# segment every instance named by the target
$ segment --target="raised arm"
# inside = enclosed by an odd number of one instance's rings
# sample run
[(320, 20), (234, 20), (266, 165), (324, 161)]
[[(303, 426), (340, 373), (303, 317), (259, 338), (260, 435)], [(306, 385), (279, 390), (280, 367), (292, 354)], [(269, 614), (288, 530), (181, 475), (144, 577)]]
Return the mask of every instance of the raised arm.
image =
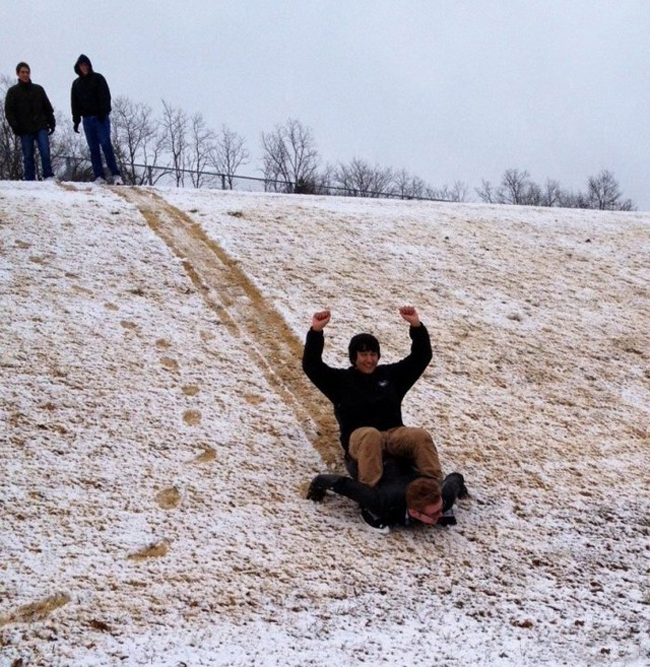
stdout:
[(420, 320), (417, 310), (411, 306), (404, 306), (399, 309), (400, 317), (410, 324), (409, 333), (412, 342), (410, 354), (394, 365), (395, 377), (402, 395), (406, 393), (424, 371), (432, 359), (432, 350), (429, 335), (427, 330)]
[(337, 398), (338, 383), (337, 379), (340, 371), (332, 368), (323, 362), (322, 357), (324, 346), (324, 338), (323, 329), (330, 322), (331, 314), (329, 310), (317, 311), (312, 317), (311, 327), (307, 334), (303, 355), (302, 364), (303, 370), (316, 387), (332, 401), (335, 402)]

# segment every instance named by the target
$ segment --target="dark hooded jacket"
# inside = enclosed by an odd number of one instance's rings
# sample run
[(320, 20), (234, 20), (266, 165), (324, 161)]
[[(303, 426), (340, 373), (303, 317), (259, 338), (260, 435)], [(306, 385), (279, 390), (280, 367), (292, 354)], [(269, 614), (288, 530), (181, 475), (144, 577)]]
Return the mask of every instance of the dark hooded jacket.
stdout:
[(382, 431), (403, 425), (401, 410), (402, 399), (423, 372), (431, 360), (432, 353), (429, 335), (424, 325), (410, 328), (409, 332), (412, 342), (410, 354), (399, 362), (392, 364), (378, 365), (372, 374), (364, 374), (352, 366), (346, 369), (334, 369), (323, 363), (324, 333), (312, 329), (308, 332), (303, 357), (303, 370), (320, 391), (332, 402), (340, 430), (341, 444), (347, 454), (350, 436), (355, 429), (362, 427), (373, 427)]
[[(111, 96), (109, 87), (104, 77), (100, 74), (93, 71), (91, 62), (88, 57), (82, 54), (75, 63), (74, 70), (78, 77), (72, 84), (71, 95), (71, 103), (73, 124), (79, 123), (82, 117), (93, 116), (106, 117), (111, 111)], [(86, 62), (91, 70), (86, 76), (81, 75), (80, 64)]]
[(16, 135), (35, 134), (44, 129), (54, 129), (56, 123), (53, 108), (43, 88), (30, 81), (26, 83), (20, 81), (8, 90), (5, 100), (5, 115), (12, 130)]

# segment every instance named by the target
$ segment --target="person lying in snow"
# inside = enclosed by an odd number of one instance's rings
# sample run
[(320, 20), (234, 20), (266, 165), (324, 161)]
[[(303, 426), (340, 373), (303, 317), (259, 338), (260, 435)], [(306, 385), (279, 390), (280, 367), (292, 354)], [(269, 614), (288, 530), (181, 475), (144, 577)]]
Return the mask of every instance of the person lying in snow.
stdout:
[(455, 472), (446, 476), (441, 486), (433, 479), (420, 476), (408, 460), (387, 456), (384, 461), (384, 473), (380, 481), (373, 487), (366, 485), (355, 479), (355, 467), (353, 462), (347, 467), (353, 477), (330, 474), (320, 474), (313, 478), (307, 493), (307, 498), (318, 502), (322, 501), (328, 490), (347, 497), (359, 503), (363, 520), (372, 528), (382, 532), (389, 532), (389, 527), (396, 525), (408, 526), (415, 521), (430, 525), (456, 525), (456, 520), (452, 508), (458, 498), (466, 497), (468, 493), (462, 474)]
[(432, 357), (429, 335), (414, 306), (405, 306), (399, 309), (400, 316), (410, 325), (409, 332), (412, 342), (410, 354), (397, 363), (378, 365), (381, 354), (378, 340), (369, 333), (356, 334), (351, 340), (348, 349), (351, 366), (345, 369), (332, 368), (323, 362), (324, 337), (323, 330), (332, 317), (329, 309), (314, 313), (306, 340), (303, 357), (303, 370), (316, 387), (332, 402), (340, 430), (340, 439), (348, 463), (351, 459), (359, 463), (359, 482), (373, 488), (383, 475), (383, 456), (387, 454), (410, 459), (421, 475), (442, 482), (442, 473), (437, 451), (430, 434), (424, 429), (404, 426), (401, 411), (402, 399), (427, 367)]

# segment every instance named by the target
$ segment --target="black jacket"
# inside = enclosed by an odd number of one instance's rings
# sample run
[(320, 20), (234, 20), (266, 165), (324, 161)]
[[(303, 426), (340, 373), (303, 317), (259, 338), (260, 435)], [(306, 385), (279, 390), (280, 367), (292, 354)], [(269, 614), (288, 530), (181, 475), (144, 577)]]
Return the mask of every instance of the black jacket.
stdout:
[(351, 432), (360, 427), (374, 427), (381, 431), (403, 425), (401, 410), (402, 399), (431, 361), (432, 353), (429, 335), (423, 324), (417, 327), (410, 327), (409, 332), (412, 342), (410, 355), (395, 364), (379, 365), (372, 374), (364, 374), (352, 366), (346, 369), (334, 369), (323, 363), (324, 335), (312, 329), (308, 332), (303, 357), (303, 370), (316, 386), (333, 404), (340, 431), (341, 444), (347, 453)]
[[(409, 483), (421, 475), (407, 461), (391, 457), (384, 457), (384, 473), (382, 478), (375, 487), (370, 487), (350, 477), (340, 476), (329, 486), (334, 492), (354, 500), (363, 508), (369, 511), (382, 523), (389, 526), (396, 525), (408, 525), (414, 520), (407, 514), (406, 489)], [(443, 512), (452, 508), (458, 498), (467, 493), (462, 475), (458, 473), (451, 473), (445, 479), (441, 487), (441, 492), (443, 500)]]
[[(79, 123), (82, 117), (91, 116), (107, 116), (111, 111), (111, 96), (109, 87), (104, 77), (100, 74), (93, 71), (91, 62), (86, 56), (80, 55), (73, 68), (79, 77), (72, 83), (71, 94), (71, 103), (73, 124)], [(82, 76), (79, 66), (80, 62), (87, 62), (91, 68), (87, 76)]]
[(5, 99), (5, 115), (12, 130), (16, 135), (35, 134), (44, 129), (52, 129), (56, 126), (53, 108), (42, 86), (30, 82), (26, 83), (20, 81), (9, 89)]

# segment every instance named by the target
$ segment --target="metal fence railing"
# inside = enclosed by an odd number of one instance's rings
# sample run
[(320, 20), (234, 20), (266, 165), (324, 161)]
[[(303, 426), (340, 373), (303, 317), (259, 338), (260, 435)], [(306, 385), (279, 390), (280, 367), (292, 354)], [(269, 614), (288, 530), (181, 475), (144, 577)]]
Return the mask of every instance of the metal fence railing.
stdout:
[[(124, 182), (133, 185), (153, 185), (160, 184), (187, 187), (267, 192), (326, 195), (356, 197), (430, 201), (447, 201), (443, 199), (395, 192), (387, 192), (350, 188), (319, 181), (311, 182), (298, 182), (217, 172), (205, 170), (196, 170), (171, 166), (152, 165), (119, 161)], [(78, 156), (64, 156), (65, 168), (62, 175), (63, 180), (88, 180), (89, 176), (87, 167), (90, 163), (89, 158)]]

